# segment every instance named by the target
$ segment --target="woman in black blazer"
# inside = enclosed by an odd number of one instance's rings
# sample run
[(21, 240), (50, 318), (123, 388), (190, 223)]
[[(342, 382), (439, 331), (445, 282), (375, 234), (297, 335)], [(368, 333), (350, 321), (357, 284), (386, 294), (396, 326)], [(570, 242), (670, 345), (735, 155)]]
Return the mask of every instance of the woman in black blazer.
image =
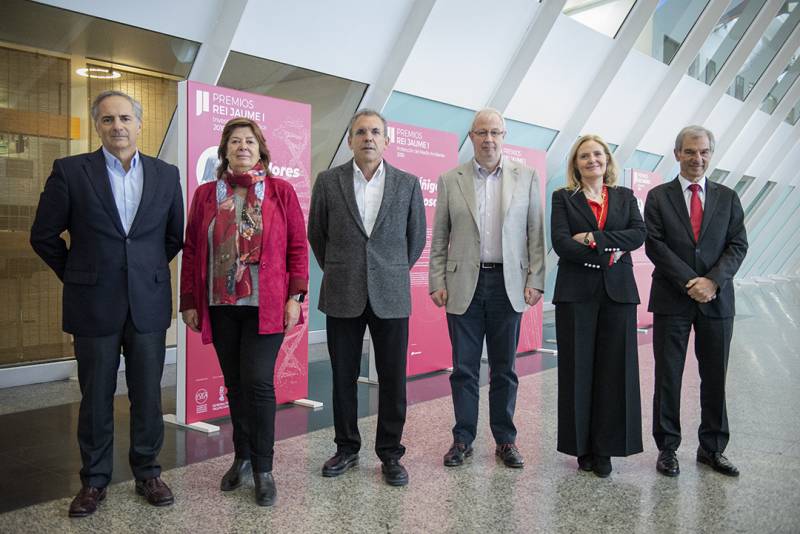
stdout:
[(616, 186), (618, 168), (607, 144), (598, 135), (586, 135), (579, 138), (571, 150), (568, 158), (566, 187), (555, 191), (552, 198), (551, 236), (553, 248), (560, 258), (554, 295), (559, 362), (558, 367), (558, 451), (578, 457), (579, 468), (605, 478), (612, 472), (610, 456), (625, 456), (642, 451), (636, 312), (639, 297), (634, 277), (630, 252), (640, 247), (645, 240), (645, 225), (631, 189)]

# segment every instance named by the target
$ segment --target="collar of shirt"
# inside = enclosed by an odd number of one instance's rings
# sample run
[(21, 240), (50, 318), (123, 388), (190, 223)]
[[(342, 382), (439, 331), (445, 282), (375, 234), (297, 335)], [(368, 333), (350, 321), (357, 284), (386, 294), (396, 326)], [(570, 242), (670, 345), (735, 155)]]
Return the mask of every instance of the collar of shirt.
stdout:
[[(696, 182), (692, 182), (679, 174), (678, 176), (683, 192), (686, 192), (691, 184)], [(700, 189), (699, 193), (704, 195), (706, 188), (706, 177), (704, 176), (696, 184), (700, 185)]]
[[(117, 157), (112, 154), (103, 146), (102, 150), (105, 160), (106, 166), (110, 168), (126, 174), (126, 172), (121, 162)], [(136, 169), (138, 165), (139, 159), (139, 154), (138, 149), (131, 160), (131, 169)]]
[[(384, 163), (382, 159), (372, 178), (370, 181), (374, 180), (378, 181), (382, 180), (385, 170)], [(363, 173), (354, 160), (353, 161), (353, 173), (354, 179), (358, 179), (366, 181), (366, 179)]]
[(502, 155), (501, 158), (497, 166), (494, 170), (490, 172), (479, 165), (476, 159), (473, 158), (473, 165), (475, 172), (476, 177), (481, 178), (499, 178), (502, 174), (504, 162)]

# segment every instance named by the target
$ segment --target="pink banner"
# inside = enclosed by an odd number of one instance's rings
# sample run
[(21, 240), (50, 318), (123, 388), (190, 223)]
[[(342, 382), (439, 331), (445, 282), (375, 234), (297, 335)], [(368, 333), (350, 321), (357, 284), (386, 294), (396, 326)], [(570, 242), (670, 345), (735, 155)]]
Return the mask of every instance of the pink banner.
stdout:
[(428, 227), (426, 245), (421, 257), (411, 270), (412, 313), (409, 322), (409, 344), (406, 373), (410, 376), (446, 369), (452, 366), (451, 349), (444, 310), (435, 306), (429, 297), (428, 288), (428, 275), (431, 239), (436, 205), (438, 176), (458, 165), (458, 139), (455, 134), (414, 126), (390, 122), (388, 129), (390, 142), (383, 156), (391, 164), (418, 177), (422, 190)]
[[(308, 105), (189, 81), (186, 85), (187, 95), (187, 171), (186, 206), (190, 206), (194, 192), (201, 184), (215, 179), (216, 155), (222, 130), (226, 122), (235, 117), (246, 117), (258, 123), (265, 136), (271, 155), (270, 171), (272, 175), (291, 182), (296, 191), (307, 221), (310, 197), (311, 141), (311, 107)], [(228, 412), (228, 405), (221, 371), (212, 345), (203, 345), (199, 335), (187, 329), (185, 343), (185, 403), (186, 409), (185, 420), (187, 424), (225, 416)], [(308, 322), (296, 328), (286, 336), (276, 363), (275, 380), (277, 403), (283, 403), (308, 396)], [(308, 318), (308, 300), (303, 305), (303, 315)]]
[[(652, 325), (652, 314), (647, 309), (652, 280), (653, 265), (646, 256), (644, 245), (638, 249), (632, 252), (633, 268), (641, 303), (637, 309), (637, 326), (642, 327), (648, 327)], [(664, 182), (660, 174), (632, 169), (630, 169), (630, 186), (634, 193), (641, 213), (644, 214), (644, 204), (649, 191)]]
[[(536, 170), (539, 182), (539, 197), (541, 205), (542, 214), (545, 214), (546, 172), (546, 152), (534, 149), (506, 144), (502, 147), (504, 157), (514, 160)], [(535, 306), (529, 308), (523, 315), (520, 330), (520, 337), (517, 352), (522, 353), (538, 350), (543, 344), (543, 303), (541, 299)]]

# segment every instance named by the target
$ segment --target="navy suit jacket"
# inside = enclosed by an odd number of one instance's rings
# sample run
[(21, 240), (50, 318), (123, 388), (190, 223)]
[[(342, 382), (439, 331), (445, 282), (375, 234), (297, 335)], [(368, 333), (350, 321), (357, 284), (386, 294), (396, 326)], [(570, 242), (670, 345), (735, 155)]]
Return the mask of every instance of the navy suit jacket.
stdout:
[[(125, 233), (113, 196), (102, 150), (93, 152), (56, 160), (41, 196), (31, 233), (30, 241), (33, 248), (63, 282), (63, 330), (74, 335), (93, 337), (110, 335), (121, 331), (129, 314), (137, 331), (142, 333), (166, 330), (171, 323), (172, 301), (169, 262), (181, 250), (184, 218), (183, 201), (177, 167), (140, 153), (144, 181), (141, 201), (129, 232)], [(65, 231), (69, 232), (69, 244), (60, 235)]]
[[(555, 190), (552, 197), (551, 228), (552, 247), (559, 257), (557, 278), (552, 303), (594, 301), (598, 286), (603, 281), (608, 298), (620, 303), (639, 304), (639, 298), (633, 270), (630, 252), (642, 246), (645, 238), (645, 226), (632, 190), (624, 187), (608, 187), (608, 212), (603, 230), (599, 230), (596, 217), (589, 206), (584, 193), (563, 189)], [(596, 244), (594, 249), (574, 241), (573, 235), (591, 231)], [(615, 264), (609, 265), (612, 254), (617, 250), (626, 252)]]
[[(732, 317), (735, 313), (734, 290), (732, 280), (744, 259), (748, 246), (743, 211), (738, 195), (728, 187), (706, 180), (704, 213), (699, 238), (695, 240), (688, 211), (680, 182), (677, 177), (672, 181), (658, 186), (649, 192), (645, 207), (645, 219), (648, 234), (645, 245), (646, 253), (655, 266), (648, 310), (658, 314), (680, 315), (688, 313), (692, 306), (698, 306), (701, 312), (710, 317)], [(690, 297), (684, 285), (694, 277), (707, 277), (718, 284), (717, 298), (707, 303), (699, 304)]]

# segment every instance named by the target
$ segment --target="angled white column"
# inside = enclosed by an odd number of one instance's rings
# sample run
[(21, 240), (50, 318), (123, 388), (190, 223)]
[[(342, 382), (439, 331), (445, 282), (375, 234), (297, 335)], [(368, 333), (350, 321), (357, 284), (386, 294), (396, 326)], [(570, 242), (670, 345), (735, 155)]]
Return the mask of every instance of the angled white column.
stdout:
[[(211, 84), (216, 83), (223, 69), (229, 53), (231, 45), (238, 29), (247, 6), (249, 0), (228, 0), (223, 3), (219, 3), (217, 21), (212, 32), (203, 42), (194, 61), (188, 80)], [(177, 116), (173, 116), (159, 153), (159, 158), (163, 160), (174, 164), (178, 164), (178, 155)]]
[(652, 16), (659, 0), (639, 0), (635, 4), (618, 33), (613, 46), (605, 59), (601, 67), (581, 97), (571, 116), (559, 132), (548, 150), (547, 161), (547, 173), (548, 179), (552, 179), (558, 171), (569, 150), (621, 67), (642, 31)]
[[(647, 104), (643, 109), (634, 125), (614, 153), (617, 160), (623, 164), (632, 156), (642, 139), (657, 117), (687, 71), (727, 7), (728, 1), (711, 1), (704, 10), (672, 60), (666, 73)], [(664, 158), (668, 158), (672, 151), (668, 151)]]
[[(705, 96), (695, 110), (689, 122), (693, 124), (701, 124), (706, 120), (726, 91), (773, 19), (774, 19), (785, 0), (768, 0), (750, 26), (714, 80)], [(674, 159), (664, 157), (655, 171), (663, 176), (670, 172), (675, 164)], [(661, 153), (667, 154), (672, 153), (672, 146), (664, 146)]]
[[(713, 156), (709, 166), (709, 175), (744, 129), (750, 119), (759, 108), (780, 74), (784, 71), (791, 60), (793, 55), (800, 45), (800, 26), (796, 26), (794, 30), (750, 92), (740, 109), (723, 134), (717, 138), (717, 142)], [(755, 144), (750, 146), (746, 152), (742, 154), (734, 168), (739, 168), (744, 161), (753, 161), (764, 146)], [(722, 183), (728, 185), (737, 183), (739, 177), (733, 178), (731, 172)], [(779, 122), (767, 130), (763, 129), (755, 139), (767, 140), (764, 134), (771, 131)], [(790, 94), (786, 94), (781, 103), (785, 101)], [(784, 117), (789, 110), (784, 111)], [(777, 108), (773, 114), (777, 113)]]
[[(484, 107), (495, 108), (503, 114), (520, 86), (547, 37), (550, 33), (567, 0), (552, 0), (539, 5), (527, 30), (520, 44), (497, 83), (493, 93)], [(465, 140), (459, 150), (459, 161), (465, 161), (473, 156), (472, 145)]]
[[(415, 0), (406, 20), (398, 35), (389, 55), (383, 63), (383, 68), (379, 76), (368, 88), (358, 108), (371, 108), (379, 111), (383, 109), (426, 23), (435, 4), (436, 0)], [(345, 132), (330, 167), (342, 164), (352, 156), (347, 143), (347, 135)]]

